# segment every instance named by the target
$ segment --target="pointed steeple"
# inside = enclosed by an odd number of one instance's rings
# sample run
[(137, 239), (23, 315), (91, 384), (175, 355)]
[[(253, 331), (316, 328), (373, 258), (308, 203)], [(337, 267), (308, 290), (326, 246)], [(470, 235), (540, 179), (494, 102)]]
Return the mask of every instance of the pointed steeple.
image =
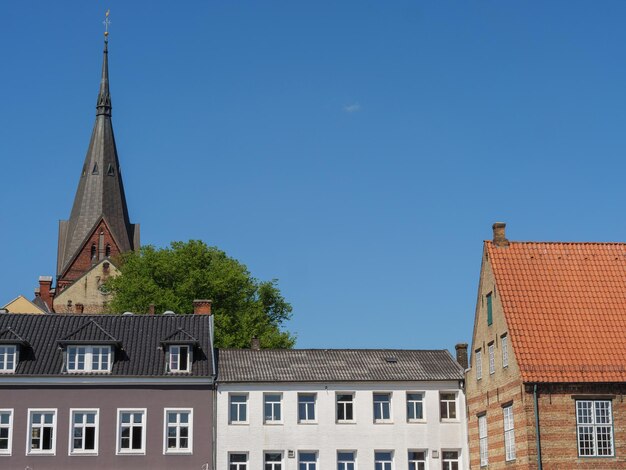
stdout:
[(125, 252), (139, 248), (139, 225), (130, 223), (111, 119), (111, 100), (109, 88), (108, 53), (108, 38), (105, 38), (102, 71), (96, 109), (96, 118), (69, 220), (60, 222), (57, 269), (58, 285), (62, 288), (75, 280), (90, 269), (92, 265), (106, 257)]

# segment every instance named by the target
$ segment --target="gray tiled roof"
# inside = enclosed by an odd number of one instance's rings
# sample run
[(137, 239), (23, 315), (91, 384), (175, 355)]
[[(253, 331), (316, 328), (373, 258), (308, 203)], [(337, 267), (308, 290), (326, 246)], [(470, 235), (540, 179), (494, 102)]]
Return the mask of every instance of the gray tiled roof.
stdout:
[[(122, 345), (116, 349), (115, 358), (110, 376), (120, 376), (159, 377), (172, 376), (165, 369), (165, 353), (160, 342), (174, 331), (182, 328), (199, 341), (199, 347), (194, 348), (192, 371), (184, 376), (197, 377), (210, 377), (213, 373), (210, 340), (211, 317), (207, 315), (105, 315), (65, 314), (61, 315), (21, 314), (1, 314), (0, 319), (0, 333), (10, 328), (13, 333), (27, 342), (28, 346), (22, 349), (14, 376), (51, 376), (68, 375), (63, 372), (63, 354), (58, 344), (74, 341), (84, 343), (92, 338), (95, 342), (113, 338)], [(0, 386), (3, 378), (8, 376), (0, 376)]]
[(391, 350), (387, 349), (369, 350), (327, 350), (317, 349), (273, 350), (227, 349), (218, 351), (218, 382), (265, 382), (384, 381), (463, 380), (463, 370), (447, 350)]

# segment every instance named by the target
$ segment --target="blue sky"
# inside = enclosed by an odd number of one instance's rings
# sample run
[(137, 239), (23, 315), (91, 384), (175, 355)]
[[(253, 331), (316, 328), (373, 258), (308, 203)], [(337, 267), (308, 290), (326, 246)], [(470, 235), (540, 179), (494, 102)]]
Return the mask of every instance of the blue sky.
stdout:
[(626, 3), (619, 1), (506, 2), (496, 1), (298, 2), (280, 1), (67, 1), (60, 4), (41, 0), (5, 4), (0, 40), (3, 61), (0, 94), (0, 178), (0, 305), (21, 293), (31, 296), (39, 275), (54, 275), (58, 220), (68, 218), (93, 123), (101, 62), (103, 11), (111, 8), (110, 65), (113, 119), (132, 221), (141, 223), (142, 243), (163, 246), (174, 240), (201, 239), (240, 260), (260, 279), (278, 278), (281, 290), (295, 309), (288, 328), (298, 334), (298, 347), (361, 347), (448, 348), (471, 338), (483, 238), (491, 238), (491, 223), (504, 220), (511, 240), (626, 241), (624, 158), (626, 151)]

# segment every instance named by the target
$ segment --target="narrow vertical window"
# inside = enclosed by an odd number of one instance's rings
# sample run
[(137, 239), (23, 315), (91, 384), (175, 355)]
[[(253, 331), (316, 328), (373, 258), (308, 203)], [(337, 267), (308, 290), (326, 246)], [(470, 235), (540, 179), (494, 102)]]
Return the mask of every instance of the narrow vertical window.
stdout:
[(107, 244), (105, 248), (105, 257), (107, 257), (107, 258), (111, 256), (111, 248), (110, 244)]
[(28, 454), (55, 454), (56, 432), (56, 410), (29, 410), (29, 435)]
[(96, 259), (97, 250), (96, 245), (95, 243), (91, 245), (91, 260)]
[(12, 450), (13, 418), (13, 409), (0, 409), (0, 455), (11, 455)]
[(315, 410), (316, 400), (316, 394), (304, 393), (298, 393), (298, 421), (302, 423), (312, 422), (316, 422), (316, 414)]
[(502, 367), (504, 368), (508, 367), (508, 337), (509, 336), (505, 335), (501, 337), (502, 359)]
[(440, 395), (440, 416), (442, 420), (452, 420), (457, 418), (456, 413), (456, 394), (453, 392), (441, 392)]
[(193, 430), (192, 419), (192, 409), (186, 409), (180, 410), (178, 409), (165, 409), (165, 414), (164, 441), (165, 439), (164, 451), (166, 454), (177, 453), (191, 453), (193, 448), (192, 443), (192, 434)]
[(489, 365), (489, 371), (490, 375), (495, 373), (495, 347), (494, 343), (492, 343), (488, 345)]
[(480, 466), (482, 467), (488, 465), (488, 442), (487, 419), (486, 414), (478, 416), (479, 442)]
[(426, 470), (426, 451), (408, 451), (408, 470)]
[(391, 407), (391, 393), (374, 393), (373, 396), (374, 418), (374, 422), (389, 422), (391, 419), (390, 407)]
[(247, 412), (247, 404), (248, 396), (241, 394), (231, 394), (229, 397), (229, 407), (230, 423), (235, 424), (248, 423)]
[(392, 470), (393, 457), (392, 452), (388, 451), (375, 451), (375, 470)]
[(247, 467), (248, 459), (248, 454), (244, 453), (230, 453), (229, 456), (229, 470), (248, 470), (248, 465)]
[(282, 394), (264, 394), (264, 419), (265, 423), (278, 423), (282, 422), (281, 404), (282, 400)]
[(513, 415), (513, 409), (512, 404), (503, 408), (504, 426), (505, 454), (506, 461), (511, 461), (516, 459), (515, 447), (514, 422)]
[(355, 470), (355, 458), (356, 452), (352, 451), (338, 451), (337, 456), (337, 470)]
[(423, 393), (407, 392), (407, 419), (409, 422), (414, 421), (420, 421), (424, 419), (423, 412)]
[(336, 398), (337, 402), (337, 422), (346, 422), (354, 420), (353, 409), (353, 403), (354, 395), (350, 393), (339, 393)]
[(487, 301), (487, 323), (488, 325), (492, 325), (493, 321), (493, 312), (492, 297), (492, 293), (488, 293), (486, 297)]
[(98, 451), (98, 410), (71, 410), (70, 417), (71, 434), (70, 439), (70, 454), (96, 454)]
[(317, 470), (317, 452), (299, 452), (298, 463), (298, 470)]
[(482, 377), (482, 352), (480, 349), (475, 351), (475, 357), (476, 377), (479, 381)]
[(140, 454), (145, 453), (145, 439), (146, 413), (146, 409), (132, 410), (118, 410), (118, 454), (124, 454), (131, 453)]

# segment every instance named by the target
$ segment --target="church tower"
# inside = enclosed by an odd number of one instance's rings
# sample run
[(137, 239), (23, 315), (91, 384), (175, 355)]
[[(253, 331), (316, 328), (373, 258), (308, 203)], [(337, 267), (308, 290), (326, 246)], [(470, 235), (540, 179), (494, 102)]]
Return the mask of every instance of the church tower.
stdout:
[(112, 261), (117, 255), (140, 248), (139, 225), (130, 222), (111, 119), (112, 109), (109, 85), (108, 56), (108, 33), (105, 33), (102, 72), (96, 108), (96, 118), (69, 219), (60, 221), (59, 226), (56, 286), (48, 295), (48, 299), (44, 298), (47, 288), (40, 281), (39, 298), (57, 313), (100, 313), (106, 311), (108, 294), (102, 285), (108, 277), (118, 273)]

